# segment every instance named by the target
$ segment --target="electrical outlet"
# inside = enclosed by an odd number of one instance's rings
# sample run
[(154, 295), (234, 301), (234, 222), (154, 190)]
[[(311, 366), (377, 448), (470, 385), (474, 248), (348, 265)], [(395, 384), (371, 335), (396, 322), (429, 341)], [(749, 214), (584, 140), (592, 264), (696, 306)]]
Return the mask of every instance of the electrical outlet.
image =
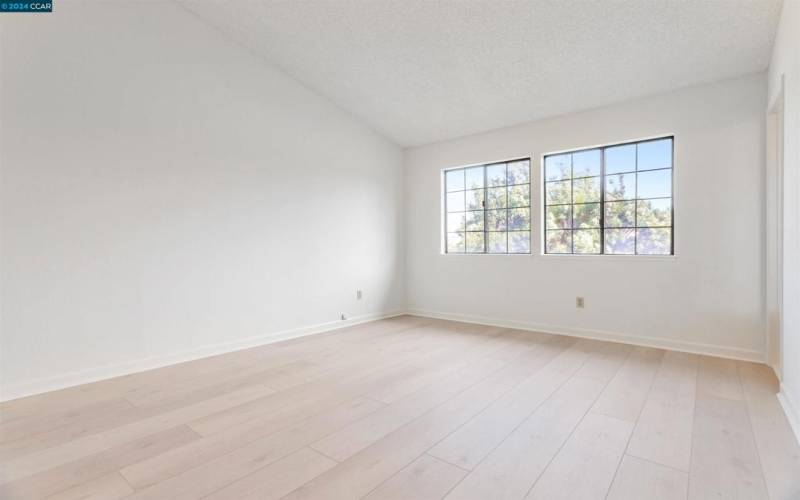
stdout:
[(341, 320), (345, 320), (347, 319), (345, 314), (344, 313), (340, 313), (340, 316)]
[(576, 297), (576, 307), (579, 308), (584, 308), (584, 297)]
[(356, 293), (356, 298), (357, 300), (361, 300), (362, 298), (362, 290), (357, 290)]

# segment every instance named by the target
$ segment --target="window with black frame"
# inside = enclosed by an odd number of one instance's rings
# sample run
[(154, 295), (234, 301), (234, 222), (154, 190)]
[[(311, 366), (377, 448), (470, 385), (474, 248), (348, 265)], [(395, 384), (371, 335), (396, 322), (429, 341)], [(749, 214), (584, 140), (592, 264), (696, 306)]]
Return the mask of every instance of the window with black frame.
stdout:
[(544, 157), (544, 245), (546, 254), (585, 254), (670, 255), (674, 253), (673, 195), (672, 191), (673, 155), (673, 136), (656, 139), (549, 155)]
[(531, 210), (530, 173), (530, 159), (510, 161), (446, 170), (444, 174), (444, 194), (445, 214), (444, 221), (445, 253), (489, 254), (530, 253)]

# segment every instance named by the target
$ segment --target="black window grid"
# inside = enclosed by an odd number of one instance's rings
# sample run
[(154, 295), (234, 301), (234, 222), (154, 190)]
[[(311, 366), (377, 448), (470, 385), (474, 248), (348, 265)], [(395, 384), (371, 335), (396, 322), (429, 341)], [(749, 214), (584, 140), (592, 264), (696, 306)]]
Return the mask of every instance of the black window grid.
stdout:
[[(574, 236), (575, 231), (588, 230), (600, 230), (599, 253), (578, 253), (582, 255), (617, 255), (606, 253), (605, 238), (607, 230), (633, 230), (633, 252), (620, 255), (649, 255), (639, 253), (638, 231), (642, 229), (670, 229), (670, 255), (674, 255), (675, 232), (674, 227), (674, 136), (666, 136), (657, 138), (612, 145), (567, 151), (544, 156), (542, 170), (543, 190), (543, 246), (545, 254), (564, 255), (576, 254)], [(638, 198), (638, 174), (643, 172), (666, 171), (670, 171), (670, 197)], [(670, 140), (670, 167), (639, 169), (639, 144), (664, 140)], [(639, 201), (670, 200), (670, 224), (663, 226), (640, 226), (638, 223)], [(606, 173), (606, 149), (628, 145), (636, 145), (633, 170)], [(635, 177), (633, 198), (614, 200), (606, 200), (606, 177), (633, 173)], [(634, 202), (634, 226), (606, 226), (605, 221), (606, 203), (625, 202)], [(593, 150), (600, 150), (600, 175), (573, 177), (574, 167), (573, 154)], [(574, 181), (589, 178), (600, 178), (600, 201), (574, 203)], [(588, 204), (600, 204), (600, 227), (588, 228), (575, 228), (574, 206)], [(569, 177), (547, 180), (546, 161), (548, 157), (570, 155)], [(549, 229), (548, 224), (548, 207), (569, 206), (570, 227)], [(558, 182), (569, 182), (570, 190), (570, 203), (548, 203), (547, 185)], [(548, 252), (548, 233), (554, 231), (568, 231), (570, 238), (570, 252)]]
[[(532, 196), (531, 183), (531, 165), (530, 158), (516, 159), (458, 168), (444, 171), (444, 213), (444, 252), (450, 254), (488, 254), (492, 255), (513, 254), (530, 254), (532, 244), (531, 237), (532, 227), (531, 200)], [(523, 162), (527, 163), (528, 175), (528, 182), (508, 184), (508, 164)], [(528, 215), (528, 229), (513, 230), (509, 229), (509, 220), (510, 210), (527, 209)], [(509, 188), (525, 185), (528, 189), (528, 204), (521, 206), (509, 206)], [(488, 231), (487, 212), (505, 210), (506, 229), (502, 231)], [(510, 233), (527, 233), (528, 245), (528, 252), (510, 252)], [(489, 189), (504, 188), (505, 196), (505, 207), (490, 208), (487, 205), (487, 194)], [(473, 168), (482, 168), (483, 174), (483, 187), (468, 189), (466, 183), (466, 171)], [(498, 165), (505, 165), (505, 184), (497, 185), (489, 185), (487, 172), (489, 168)], [(489, 252), (489, 234), (506, 233), (505, 252)], [(458, 171), (464, 173), (464, 189), (447, 191), (447, 174)], [(465, 193), (464, 210), (451, 212), (448, 209), (447, 197), (453, 193)], [(467, 224), (466, 215), (471, 212), (483, 212), (483, 230), (466, 230)], [(480, 209), (468, 209), (466, 202), (466, 192), (477, 190), (483, 190), (483, 197)], [(475, 252), (468, 251), (467, 234), (483, 234), (483, 251)], [(451, 232), (448, 227), (448, 218), (449, 214), (462, 214), (464, 218), (464, 230)], [(449, 238), (451, 234), (464, 234), (463, 251), (449, 251)]]

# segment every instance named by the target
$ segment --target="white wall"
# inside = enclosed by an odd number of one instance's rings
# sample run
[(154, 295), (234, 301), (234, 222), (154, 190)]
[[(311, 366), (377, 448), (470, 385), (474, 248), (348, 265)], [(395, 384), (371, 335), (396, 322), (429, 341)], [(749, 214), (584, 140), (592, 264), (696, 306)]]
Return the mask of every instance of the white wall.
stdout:
[[(172, 2), (63, 2), (50, 14), (4, 15), (1, 20), (2, 126), (0, 130), (1, 204), (0, 291), (2, 295), (0, 397), (4, 399), (266, 341), (273, 335), (294, 334), (340, 324), (339, 312), (361, 319), (404, 309), (402, 222), (402, 151), (337, 108), (231, 42)], [(356, 288), (364, 289), (364, 300), (355, 301)]]
[[(765, 344), (763, 220), (765, 76), (761, 74), (681, 91), (408, 150), (406, 154), (407, 293), (409, 309), (415, 313), (613, 339), (763, 361)], [(534, 256), (440, 255), (440, 169), (518, 157), (532, 157), (534, 185), (533, 221), (541, 221), (540, 164), (542, 153), (660, 135), (675, 134), (675, 257), (541, 256), (541, 222), (536, 223), (533, 233)], [(585, 296), (586, 309), (575, 309), (575, 296)]]
[(770, 112), (777, 99), (783, 94), (783, 162), (784, 169), (783, 198), (783, 295), (782, 299), (783, 325), (780, 366), (781, 370), (781, 401), (800, 440), (800, 0), (785, 0), (768, 75), (768, 103)]

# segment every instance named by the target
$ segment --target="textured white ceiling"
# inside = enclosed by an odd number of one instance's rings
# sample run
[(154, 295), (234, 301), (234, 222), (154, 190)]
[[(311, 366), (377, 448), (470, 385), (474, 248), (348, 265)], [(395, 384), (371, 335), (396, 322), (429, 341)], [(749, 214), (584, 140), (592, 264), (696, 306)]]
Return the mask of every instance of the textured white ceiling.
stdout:
[(397, 0), (178, 0), (187, 9), (250, 49), (404, 146), (424, 144), (700, 83), (760, 71), (767, 67), (780, 10), (781, 0), (489, 0), (467, 1)]

